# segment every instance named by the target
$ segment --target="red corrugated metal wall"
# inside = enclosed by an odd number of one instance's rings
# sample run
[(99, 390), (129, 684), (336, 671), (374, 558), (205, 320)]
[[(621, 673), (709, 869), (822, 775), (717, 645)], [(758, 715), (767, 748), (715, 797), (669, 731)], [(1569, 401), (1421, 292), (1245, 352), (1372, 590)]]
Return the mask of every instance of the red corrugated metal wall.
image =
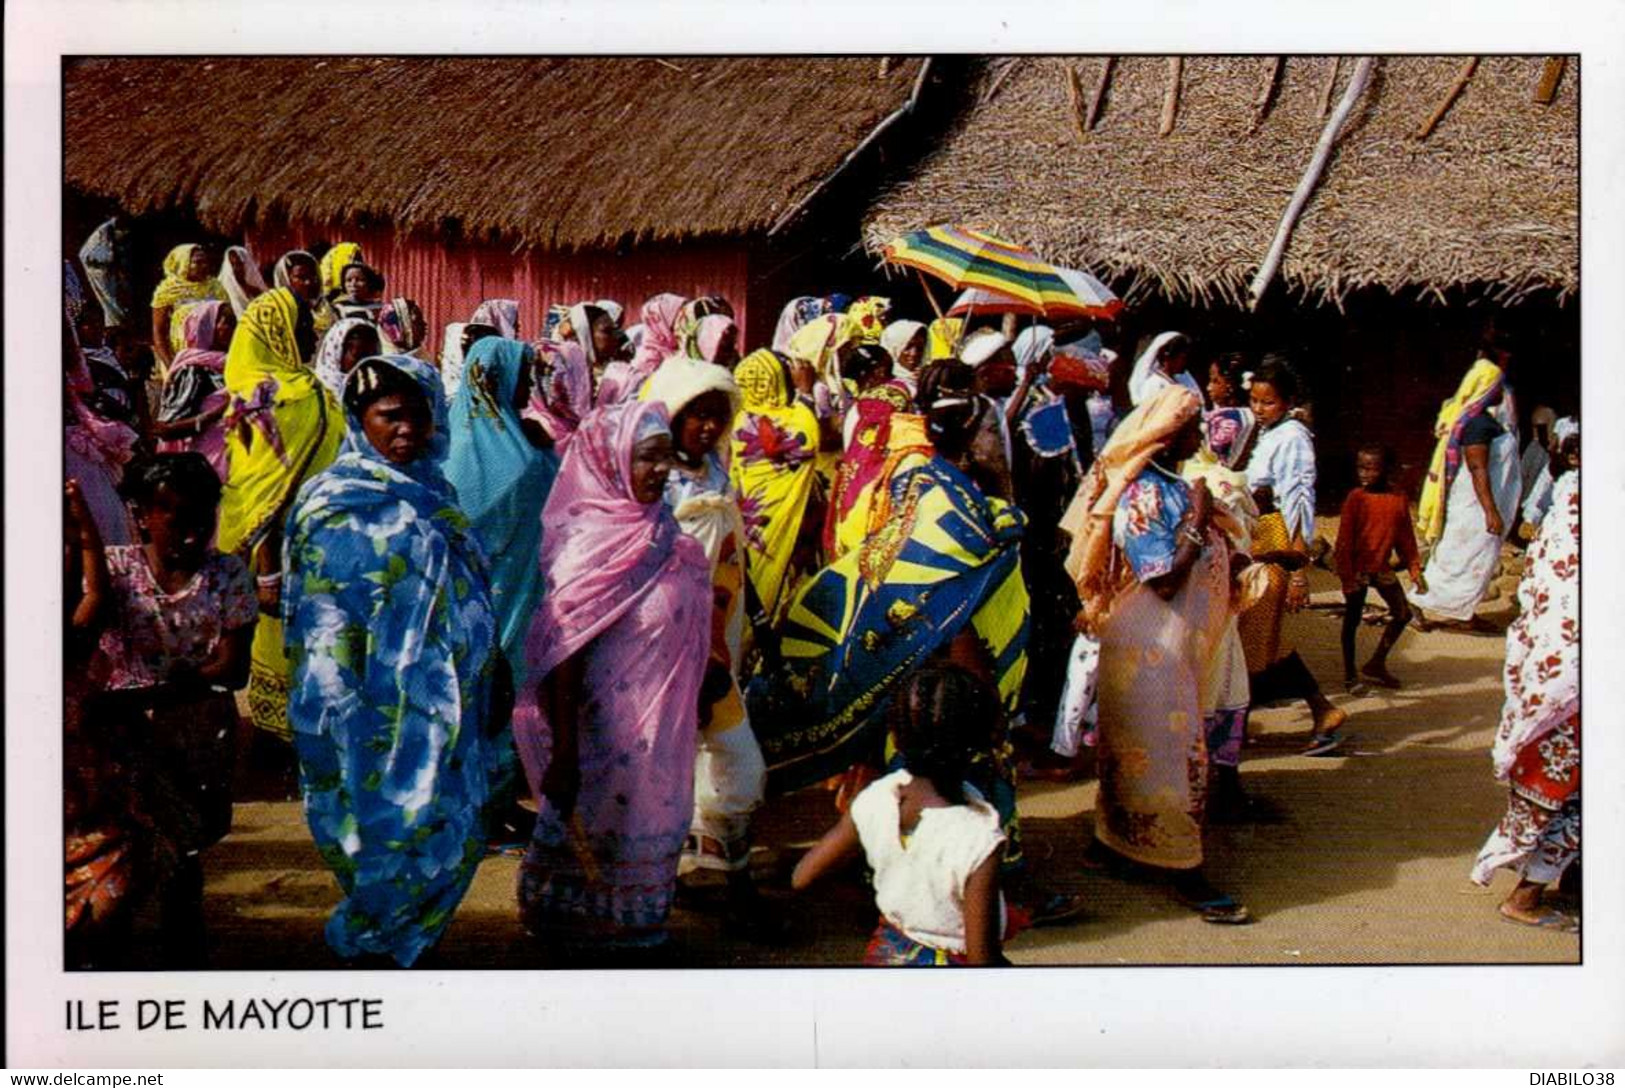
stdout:
[(515, 298), (521, 303), (521, 333), (533, 337), (549, 305), (595, 299), (614, 299), (627, 308), (626, 324), (635, 323), (643, 300), (664, 290), (686, 295), (717, 294), (730, 299), (746, 332), (743, 344), (771, 337), (771, 314), (766, 328), (754, 331), (747, 325), (748, 247), (740, 241), (640, 246), (621, 256), (601, 250), (559, 254), (533, 250), (516, 254), (508, 247), (486, 244), (445, 244), (431, 235), (398, 233), (386, 227), (316, 227), (294, 224), (252, 228), (244, 233), (255, 259), (268, 266), (287, 250), (343, 240), (359, 243), (368, 261), (387, 277), (389, 296), (414, 298), (423, 310), (437, 351), (445, 324), (466, 320), (484, 298)]

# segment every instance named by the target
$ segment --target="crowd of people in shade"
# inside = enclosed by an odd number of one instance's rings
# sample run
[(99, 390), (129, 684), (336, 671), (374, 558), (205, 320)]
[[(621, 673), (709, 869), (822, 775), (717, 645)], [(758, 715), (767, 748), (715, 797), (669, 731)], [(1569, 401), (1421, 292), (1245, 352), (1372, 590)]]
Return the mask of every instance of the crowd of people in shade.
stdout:
[[(1089, 864), (1149, 873), (1206, 922), (1250, 922), (1248, 908), (1202, 876), (1204, 827), (1249, 814), (1238, 772), (1251, 706), (1302, 698), (1311, 712), (1305, 752), (1335, 754), (1345, 719), (1283, 636), (1283, 616), (1304, 606), (1316, 539), (1316, 457), (1303, 380), (1286, 357), (1215, 353), (1172, 331), (1119, 362), (1112, 327), (901, 318), (884, 297), (798, 297), (785, 305), (770, 343), (746, 352), (728, 299), (657, 294), (631, 316), (609, 299), (552, 307), (533, 330), (513, 300), (489, 299), (431, 346), (424, 317), (350, 242), (282, 255), (266, 277), (245, 248), (175, 247), (141, 326), (110, 222), (66, 266), (64, 539), (66, 908), (69, 960), (80, 967), (123, 963), (137, 904), (151, 905), (167, 966), (206, 964), (202, 853), (229, 833), (243, 689), (253, 758), (294, 760), (309, 832), (343, 892), (325, 939), (346, 962), (411, 966), (434, 947), (489, 853), (521, 850), (516, 910), (535, 939), (586, 954), (659, 946), (683, 872), (723, 872), (732, 921), (757, 940), (783, 934), (751, 878), (752, 816), (767, 797), (823, 784), (840, 818), (793, 871), (798, 892), (861, 853), (882, 915), (865, 958), (871, 964), (998, 964), (1019, 928), (1076, 920), (1084, 899), (1055, 893), (1023, 852), (1016, 800), (1021, 778), (1074, 776), (1090, 748), (1099, 786)], [(1364, 447), (1331, 553), (1346, 599), (1343, 652), (1348, 689), (1398, 685), (1386, 658), (1413, 615), (1428, 623), (1470, 622), (1520, 518), (1529, 556), (1508, 648), (1506, 707), (1493, 758), (1512, 800), (1472, 875), (1518, 872), (1503, 915), (1546, 927), (1574, 924), (1540, 897), (1578, 855), (1578, 424), (1536, 412), (1537, 437), (1520, 456), (1505, 342), (1492, 337), (1437, 419), (1437, 446), (1415, 522), (1381, 449)], [(1358, 671), (1355, 645), (1371, 588), (1391, 618)]]

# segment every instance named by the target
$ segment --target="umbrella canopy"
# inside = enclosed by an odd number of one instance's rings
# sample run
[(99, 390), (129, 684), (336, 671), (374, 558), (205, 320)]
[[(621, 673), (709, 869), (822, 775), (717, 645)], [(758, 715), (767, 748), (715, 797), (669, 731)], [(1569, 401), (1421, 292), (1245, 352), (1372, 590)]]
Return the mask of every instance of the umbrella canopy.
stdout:
[(951, 316), (963, 316), (971, 312), (990, 314), (1041, 314), (1051, 319), (1082, 318), (1099, 319), (1116, 319), (1124, 308), (1122, 301), (1101, 281), (1087, 272), (1066, 268), (1055, 268), (1056, 273), (1072, 292), (1073, 297), (1066, 299), (1051, 299), (1043, 310), (1038, 310), (1022, 299), (1006, 294), (978, 287), (966, 289), (947, 312)]
[(956, 288), (979, 288), (1028, 305), (1026, 312), (1059, 317), (1073, 312), (1066, 307), (1080, 305), (1075, 292), (1061, 277), (1058, 270), (1028, 250), (980, 232), (953, 226), (938, 226), (898, 236), (883, 248), (884, 260), (929, 274)]

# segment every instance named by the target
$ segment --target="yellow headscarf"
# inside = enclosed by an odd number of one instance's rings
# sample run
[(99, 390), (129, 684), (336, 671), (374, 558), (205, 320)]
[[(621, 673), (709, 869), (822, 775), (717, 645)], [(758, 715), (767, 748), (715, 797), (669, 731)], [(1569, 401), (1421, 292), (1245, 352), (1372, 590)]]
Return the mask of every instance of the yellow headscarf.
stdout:
[(300, 356), (295, 333), (299, 305), (287, 288), (274, 288), (252, 301), (244, 313), (228, 350), (223, 377), (233, 400), (227, 421), (228, 476), (221, 503), (218, 533), (218, 548), (227, 554), (252, 549), (274, 521), (282, 516), (299, 485), (334, 461), (346, 432), (341, 409)]
[(832, 389), (839, 389), (841, 380), (838, 370), (837, 357), (839, 348), (858, 339), (859, 334), (857, 322), (847, 314), (825, 314), (811, 320), (792, 335), (787, 353), (794, 359), (810, 365), (818, 376), (829, 384)]
[(926, 363), (954, 357), (957, 351), (963, 330), (964, 322), (959, 318), (937, 318), (928, 327), (928, 346)]
[(184, 335), (185, 315), (191, 307), (203, 301), (215, 300), (228, 301), (228, 296), (224, 287), (217, 278), (210, 277), (200, 281), (189, 280), (187, 276), (193, 252), (201, 247), (195, 244), (185, 244), (174, 247), (166, 256), (163, 263), (164, 277), (155, 289), (151, 302), (151, 309), (170, 308), (169, 345), (172, 354), (177, 354), (187, 347)]
[(363, 261), (362, 249), (358, 243), (340, 241), (334, 245), (321, 257), (320, 266), (322, 293), (326, 295), (342, 287), (342, 272), (347, 265)]
[(734, 374), (744, 401), (733, 428), (731, 473), (746, 516), (746, 569), (762, 605), (775, 621), (794, 595), (794, 587), (786, 584), (789, 568), (814, 487), (816, 454), (819, 446), (819, 425), (812, 410), (794, 398), (782, 364), (773, 352), (763, 348), (742, 359)]
[(1112, 576), (1113, 519), (1123, 491), (1184, 426), (1201, 412), (1201, 398), (1181, 384), (1160, 388), (1121, 422), (1093, 464), (1058, 525), (1071, 536), (1071, 546), (1064, 565), (1076, 584), (1090, 628), (1098, 633), (1120, 586)]
[(1436, 446), (1418, 505), (1417, 524), (1422, 544), (1435, 543), (1443, 534), (1449, 487), (1459, 466), (1459, 425), (1464, 424), (1472, 408), (1502, 386), (1502, 369), (1486, 359), (1478, 359), (1463, 378), (1454, 396), (1443, 402), (1435, 423)]
[(889, 299), (877, 296), (863, 296), (848, 307), (847, 313), (857, 324), (857, 339), (859, 343), (878, 344), (886, 326), (886, 317), (892, 307)]

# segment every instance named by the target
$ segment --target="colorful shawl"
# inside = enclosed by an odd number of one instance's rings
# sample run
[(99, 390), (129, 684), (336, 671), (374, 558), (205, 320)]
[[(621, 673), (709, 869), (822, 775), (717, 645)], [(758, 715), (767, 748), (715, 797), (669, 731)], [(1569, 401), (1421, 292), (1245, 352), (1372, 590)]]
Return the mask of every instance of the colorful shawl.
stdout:
[[(497, 635), (484, 556), (440, 467), (447, 444), (442, 436), (413, 464), (399, 467), (375, 452), (351, 414), (349, 450), (301, 489), (288, 524), (283, 605), (292, 670), (289, 713), (300, 763), (306, 816), (317, 845), (346, 895), (326, 925), (327, 942), (341, 955), (387, 954), (406, 967), (437, 940), (469, 886), (486, 844), (482, 814), (504, 745), (490, 736), (489, 717)], [(433, 368), (407, 356), (374, 357), (413, 378), (427, 397), (444, 436), (443, 394)]]
[(898, 383), (889, 382), (873, 389), (857, 399), (854, 406), (856, 417), (851, 439), (834, 472), (825, 523), (823, 541), (826, 556), (832, 560), (858, 545), (876, 526), (869, 515), (871, 491), (878, 480), (889, 476), (902, 459), (914, 453), (932, 453), (920, 416), (907, 415), (908, 422), (893, 435), (893, 422), (897, 415), (910, 413), (912, 405), (906, 390)]
[[(220, 309), (229, 303), (209, 301), (190, 308), (183, 323), (183, 340), (187, 346), (174, 358), (166, 378), (166, 383), (185, 382), (194, 377), (185, 372), (195, 370), (211, 376), (210, 380), (222, 386), (199, 405), (199, 415), (229, 403), (230, 396), (223, 383), (227, 344), (214, 344), (214, 335)], [(157, 443), (159, 452), (198, 452), (204, 455), (224, 481), (228, 474), (225, 426), (222, 416), (201, 434)]]
[(683, 345), (683, 354), (691, 358), (709, 363), (715, 363), (718, 352), (730, 329), (737, 335), (737, 326), (733, 318), (718, 313), (702, 318), (690, 331)]
[[(218, 277), (235, 315), (240, 318), (251, 300), (268, 289), (260, 271), (249, 250), (241, 245), (227, 248)], [(245, 281), (240, 281), (230, 259), (234, 253), (238, 256), (245, 270)], [(253, 288), (255, 293), (251, 296), (247, 288)]]
[(1434, 431), (1437, 441), (1418, 505), (1417, 520), (1420, 541), (1425, 547), (1434, 543), (1443, 535), (1446, 510), (1446, 499), (1463, 459), (1461, 437), (1467, 423), (1485, 411), (1496, 394), (1504, 389), (1504, 377), (1500, 368), (1486, 359), (1478, 359), (1464, 376), (1455, 395), (1443, 403), (1437, 417)]
[(420, 345), (413, 336), (411, 315), (414, 304), (407, 298), (395, 298), (382, 308), (377, 321), (386, 347), (394, 353), (412, 354)]
[(292, 250), (282, 255), (277, 261), (273, 268), (273, 287), (292, 290), (289, 274), (289, 266), (296, 261), (302, 259), (317, 267), (319, 276), (320, 265), (314, 256), (304, 250)]
[(512, 405), (524, 367), (532, 365), (534, 352), (529, 344), (493, 337), (477, 342), (470, 351), (463, 383), (450, 405), (449, 455), (444, 471), (490, 562), (493, 597), (502, 650), (519, 682), (523, 675), (525, 637), (543, 586), (537, 562), (541, 540), (541, 513), (555, 476), (558, 460), (533, 446), (521, 431), (520, 412)]
[(1018, 508), (985, 496), (966, 475), (941, 458), (922, 453), (899, 465), (895, 474), (881, 482), (882, 530), (810, 578), (797, 593), (781, 629), (785, 672), (752, 683), (749, 715), (769, 767), (769, 789), (780, 793), (821, 781), (861, 760), (878, 760), (884, 743), (885, 708), (894, 685), (969, 625), (989, 650), (999, 695), (1007, 713), (1017, 708), (1025, 674), (1029, 608), (1018, 552), (1026, 521)]
[(960, 318), (939, 318), (928, 325), (928, 338), (926, 359), (927, 363), (956, 357), (964, 328), (964, 320)]
[(355, 243), (341, 241), (333, 245), (321, 258), (319, 266), (322, 295), (330, 296), (337, 292), (342, 292), (344, 268), (352, 264), (365, 263), (361, 246)]
[(1555, 484), (1551, 508), (1541, 525), (1539, 536), (1530, 548), (1517, 595), (1521, 612), (1508, 631), (1504, 673), (1506, 698), (1492, 752), (1495, 776), (1505, 780), (1520, 752), (1551, 734), (1555, 727), (1579, 714), (1580, 705), (1580, 508), (1579, 471), (1565, 472)]
[(508, 339), (518, 339), (520, 307), (516, 300), (508, 299), (490, 299), (484, 301), (478, 306), (469, 320), (468, 324), (483, 324), (497, 329), (501, 337)]
[(832, 311), (828, 299), (803, 296), (792, 299), (783, 309), (777, 323), (771, 349), (782, 354), (789, 354), (791, 341), (796, 332), (813, 320)]
[(1200, 398), (1181, 386), (1160, 389), (1121, 422), (1095, 460), (1061, 520), (1060, 528), (1071, 535), (1071, 545), (1064, 566), (1076, 585), (1090, 629), (1098, 632), (1123, 584), (1123, 571), (1115, 559), (1112, 530), (1118, 503), (1125, 489), (1201, 408)]
[(318, 347), (314, 371), (323, 386), (331, 392), (335, 398), (341, 398), (347, 376), (340, 368), (347, 338), (354, 329), (372, 326), (372, 322), (360, 317), (346, 317), (340, 319), (327, 331)]
[(1256, 425), (1256, 418), (1249, 408), (1216, 408), (1206, 413), (1206, 442), (1209, 453), (1220, 463), (1229, 469), (1236, 469), (1241, 462), (1242, 454), (1247, 453)]
[(856, 339), (861, 343), (876, 344), (880, 343), (886, 324), (886, 318), (891, 309), (891, 300), (877, 296), (862, 296), (847, 308), (846, 314), (853, 319), (857, 327)]
[(856, 340), (858, 336), (857, 322), (845, 314), (825, 314), (810, 321), (792, 336), (788, 353), (794, 359), (809, 365), (824, 383), (832, 390), (841, 388), (841, 377), (838, 371), (837, 353), (841, 347)]
[(597, 403), (600, 408), (617, 403), (632, 396), (669, 355), (677, 354), (680, 344), (674, 328), (688, 301), (683, 296), (664, 292), (651, 298), (644, 303), (641, 313), (644, 334), (630, 364), (613, 363), (605, 368), (598, 391)]
[(225, 554), (250, 552), (274, 522), (282, 518), (296, 490), (304, 481), (331, 463), (345, 438), (338, 401), (321, 386), (312, 370), (301, 361), (295, 339), (298, 304), (287, 289), (275, 288), (251, 302), (230, 344), (224, 372), (227, 389), (233, 399), (225, 420), (229, 476), (220, 505), (218, 549)]
[(529, 403), (522, 415), (540, 423), (560, 452), (579, 426), (582, 419), (592, 408), (592, 377), (585, 350), (575, 341), (556, 342), (544, 341), (534, 345), (537, 355), (536, 375)]
[(761, 349), (742, 360), (734, 374), (742, 395), (742, 406), (736, 418), (732, 443), (732, 474), (746, 525), (746, 569), (759, 600), (770, 618), (776, 619), (789, 597), (784, 593), (796, 545), (814, 488), (814, 461), (819, 441), (818, 423), (811, 409), (795, 399), (784, 364), (771, 350)]
[[(687, 566), (701, 572), (699, 583), (708, 587), (710, 565), (699, 543), (682, 532), (664, 502), (640, 503), (631, 490), (631, 458), (639, 436), (669, 425), (665, 405), (656, 401), (631, 401), (589, 414), (568, 446), (542, 515), (543, 537), (539, 563), (545, 582), (542, 606), (536, 611), (526, 645), (527, 685), (520, 691), (515, 713), (515, 740), (534, 794), (541, 796), (540, 779), (550, 757), (550, 738), (536, 695), (536, 687), (560, 663), (573, 656), (628, 614), (669, 570)], [(709, 615), (708, 594), (702, 604), (701, 643)], [(696, 706), (699, 678), (697, 671), (687, 705)], [(629, 661), (626, 680), (636, 682), (636, 667)]]

